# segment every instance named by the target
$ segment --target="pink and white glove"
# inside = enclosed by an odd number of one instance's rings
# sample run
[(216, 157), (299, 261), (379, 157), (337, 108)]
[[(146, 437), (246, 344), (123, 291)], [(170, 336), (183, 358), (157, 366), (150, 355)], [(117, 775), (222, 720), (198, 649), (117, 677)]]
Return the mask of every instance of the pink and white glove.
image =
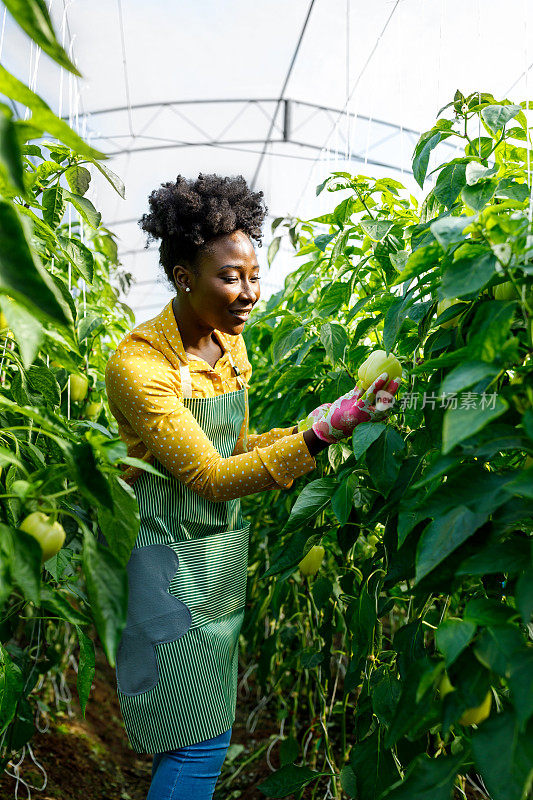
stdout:
[[(351, 435), (355, 427), (362, 422), (371, 421), (380, 421), (386, 417), (393, 402), (392, 398), (400, 386), (401, 378), (394, 378), (387, 386), (388, 374), (384, 371), (365, 392), (357, 385), (349, 392), (339, 398), (333, 403), (326, 403), (313, 410), (306, 419), (299, 422), (298, 427), (299, 432), (312, 428), (319, 439), (331, 444)], [(374, 404), (376, 398), (378, 402)]]
[(329, 402), (322, 404), (310, 412), (306, 418), (298, 421), (297, 425), (298, 429), (298, 432), (302, 432), (311, 428), (314, 423), (323, 418), (332, 404)]

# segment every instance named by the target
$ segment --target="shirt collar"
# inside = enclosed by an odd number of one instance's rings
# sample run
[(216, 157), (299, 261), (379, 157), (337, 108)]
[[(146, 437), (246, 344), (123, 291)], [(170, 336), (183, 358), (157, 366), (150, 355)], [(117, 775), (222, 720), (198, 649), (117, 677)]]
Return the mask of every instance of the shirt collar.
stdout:
[[(172, 304), (174, 300), (170, 300), (156, 319), (159, 327), (169, 345), (182, 363), (187, 364), (191, 364), (184, 349), (180, 333), (174, 314)], [(216, 335), (224, 352), (223, 357), (229, 351), (233, 352), (236, 344), (237, 337), (226, 334), (217, 329), (213, 329)]]

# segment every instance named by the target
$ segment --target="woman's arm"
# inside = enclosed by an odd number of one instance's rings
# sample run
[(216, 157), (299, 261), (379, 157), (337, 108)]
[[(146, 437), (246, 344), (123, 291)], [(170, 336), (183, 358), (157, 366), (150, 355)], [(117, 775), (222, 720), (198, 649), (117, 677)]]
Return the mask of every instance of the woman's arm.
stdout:
[(177, 478), (199, 494), (213, 501), (223, 501), (274, 488), (290, 488), (294, 479), (317, 467), (310, 449), (316, 450), (312, 431), (286, 436), (265, 448), (256, 447), (251, 451), (223, 459), (181, 400), (178, 374), (158, 351), (148, 345), (142, 347), (137, 342), (135, 347), (116, 352), (109, 361), (106, 370), (106, 386), (111, 409), (117, 408), (153, 456)]

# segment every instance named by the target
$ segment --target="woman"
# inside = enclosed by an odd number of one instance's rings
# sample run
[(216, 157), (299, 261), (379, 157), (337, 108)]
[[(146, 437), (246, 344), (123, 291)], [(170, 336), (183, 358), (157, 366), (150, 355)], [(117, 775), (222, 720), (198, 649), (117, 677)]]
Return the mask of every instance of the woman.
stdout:
[[(154, 753), (149, 800), (210, 799), (229, 744), (235, 715), (239, 634), (244, 615), (249, 526), (241, 516), (240, 496), (271, 489), (292, 487), (294, 479), (316, 468), (315, 455), (333, 442), (350, 435), (357, 423), (382, 415), (369, 403), (388, 378), (384, 373), (362, 398), (358, 388), (334, 403), (318, 406), (302, 424), (248, 436), (247, 386), (251, 372), (242, 333), (248, 314), (260, 298), (259, 269), (251, 239), (260, 242), (264, 215), (263, 192), (251, 192), (242, 176), (231, 178), (200, 174), (196, 181), (182, 178), (161, 185), (149, 198), (150, 211), (139, 222), (150, 238), (160, 238), (160, 261), (177, 294), (156, 317), (130, 331), (113, 354), (106, 367), (106, 385), (110, 408), (130, 455), (152, 463), (157, 472), (128, 467), (123, 476), (133, 486), (140, 508), (140, 530), (128, 564), (129, 595), (127, 623), (122, 635), (116, 662), (118, 695), (128, 737), (135, 751)], [(390, 383), (389, 390), (393, 395), (400, 382)]]

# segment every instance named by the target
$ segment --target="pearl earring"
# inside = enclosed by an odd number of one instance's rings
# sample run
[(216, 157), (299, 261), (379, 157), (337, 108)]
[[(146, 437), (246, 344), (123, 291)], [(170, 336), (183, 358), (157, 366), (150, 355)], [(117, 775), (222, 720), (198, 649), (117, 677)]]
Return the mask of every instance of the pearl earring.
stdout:
[(189, 292), (190, 291), (190, 287), (186, 287), (185, 291)]

